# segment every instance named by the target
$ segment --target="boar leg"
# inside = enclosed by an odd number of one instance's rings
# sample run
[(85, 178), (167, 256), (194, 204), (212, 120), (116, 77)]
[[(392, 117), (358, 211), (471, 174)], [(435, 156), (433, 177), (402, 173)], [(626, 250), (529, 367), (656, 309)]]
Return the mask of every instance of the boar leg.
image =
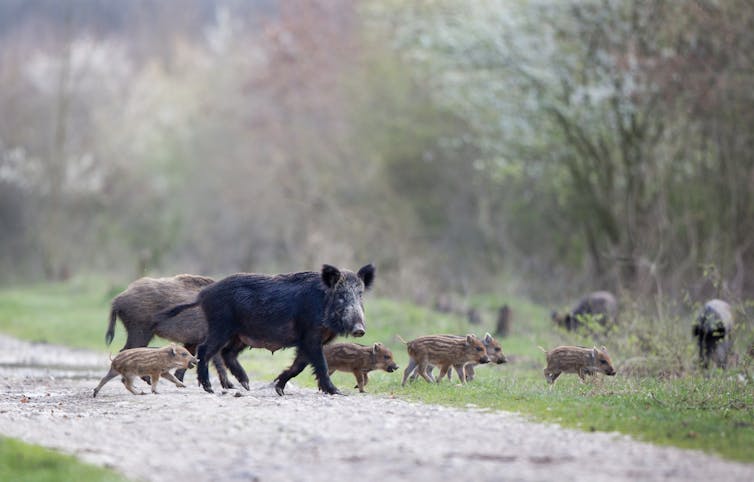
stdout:
[(475, 372), (474, 365), (473, 363), (469, 363), (465, 365), (464, 370), (466, 375), (466, 379), (467, 381), (471, 381), (473, 380), (475, 376)]
[[(405, 386), (406, 382), (410, 375), (414, 374), (416, 370), (417, 365), (415, 360), (410, 357), (408, 364), (404, 371), (404, 374), (401, 386)], [(412, 382), (418, 375), (417, 373), (416, 376), (412, 377)]]
[(313, 368), (315, 376), (318, 381), (318, 388), (325, 393), (330, 395), (339, 394), (343, 394), (334, 385), (330, 379), (326, 360), (323, 351), (321, 338), (314, 336), (310, 336), (300, 345)]
[[(409, 361), (409, 366), (406, 368), (410, 368), (410, 376), (409, 381), (412, 382), (416, 381), (419, 375), (417, 370), (414, 369), (417, 365), (411, 357)], [(431, 374), (432, 367), (431, 364), (428, 368)]]
[(228, 342), (234, 334), (232, 331), (232, 313), (223, 313), (216, 317), (215, 321), (220, 329), (215, 331), (211, 330), (203, 343), (198, 347), (197, 356), (199, 359), (197, 370), (198, 381), (207, 393), (214, 393), (209, 377), (208, 361), (216, 355)]
[(284, 389), (287, 382), (292, 378), (300, 374), (309, 363), (307, 358), (304, 354), (301, 349), (297, 349), (295, 358), (290, 367), (279, 374), (275, 381), (275, 387), (276, 393), (280, 396), (284, 395)]
[[(248, 391), (249, 389), (249, 379), (245, 371), (238, 360), (238, 354), (247, 346), (236, 339), (221, 350), (222, 359), (225, 365), (244, 388)], [(223, 370), (222, 377), (218, 369), (218, 375), (220, 378), (221, 385), (225, 388), (232, 388), (232, 385), (227, 378), (227, 373)], [(217, 358), (216, 356), (213, 361)]]
[[(139, 329), (133, 329), (127, 332), (127, 340), (125, 346), (119, 351), (123, 351), (127, 349), (136, 348), (147, 347), (154, 336), (152, 332)], [(147, 375), (140, 378), (142, 378), (146, 383), (150, 384), (150, 379)]]
[(365, 387), (367, 385), (368, 381), (368, 372), (364, 371), (363, 373), (362, 371), (363, 381), (363, 387)]
[(156, 387), (158, 382), (160, 378), (160, 373), (158, 372), (154, 374), (149, 375), (152, 382), (151, 385), (151, 390), (153, 394), (158, 394), (157, 390), (156, 392)]
[(360, 369), (356, 369), (352, 372), (356, 378), (357, 384), (356, 388), (358, 388), (360, 393), (364, 393), (364, 387), (365, 383), (363, 377), (363, 373)]
[(129, 375), (124, 375), (121, 380), (125, 386), (132, 394), (137, 395), (142, 395), (145, 393), (141, 392), (141, 393), (137, 392), (133, 386), (133, 376)]
[[(459, 365), (453, 365), (453, 367), (460, 380), (462, 378), (461, 373), (461, 372), (465, 370), (465, 365), (461, 364), (457, 364)], [(448, 370), (448, 379), (450, 382), (451, 378), (452, 370)], [(468, 380), (468, 376), (466, 376), (467, 381)]]
[(428, 375), (426, 371), (427, 371), (428, 364), (426, 360), (419, 362), (417, 369), (419, 375), (423, 377), (428, 383), (433, 383), (435, 380)]
[(115, 369), (111, 368), (107, 374), (103, 377), (98, 385), (94, 390), (93, 395), (93, 397), (96, 397), (101, 388), (108, 382), (114, 378), (119, 374)]
[(174, 383), (177, 387), (181, 388), (185, 388), (185, 385), (168, 371), (165, 371), (160, 375), (164, 378)]
[(440, 383), (442, 379), (446, 376), (450, 369), (450, 365), (444, 365), (440, 368), (440, 372), (439, 375), (436, 380), (436, 383)]

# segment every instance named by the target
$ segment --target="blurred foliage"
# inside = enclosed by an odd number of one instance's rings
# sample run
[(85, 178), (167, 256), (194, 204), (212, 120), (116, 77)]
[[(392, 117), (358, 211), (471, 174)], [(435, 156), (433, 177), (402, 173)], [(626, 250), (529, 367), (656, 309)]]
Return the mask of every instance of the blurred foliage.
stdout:
[[(547, 302), (565, 303), (593, 289), (607, 289), (643, 301), (646, 316), (663, 317), (657, 307), (686, 295), (697, 302), (718, 295), (738, 303), (754, 294), (754, 137), (752, 133), (754, 10), (748, 1), (462, 1), (403, 2), (394, 0), (257, 2), (193, 0), (178, 14), (166, 5), (146, 12), (134, 3), (68, 2), (0, 2), (0, 251), (0, 282), (62, 279), (85, 272), (108, 273), (125, 282), (143, 274), (165, 275), (188, 271), (218, 276), (240, 271), (278, 272), (317, 268), (325, 262), (352, 267), (375, 261), (380, 273), (376, 290), (431, 305), (443, 297), (458, 296), (464, 312), (476, 293), (513, 291)], [(716, 266), (718, 285), (703, 274), (703, 266)]]

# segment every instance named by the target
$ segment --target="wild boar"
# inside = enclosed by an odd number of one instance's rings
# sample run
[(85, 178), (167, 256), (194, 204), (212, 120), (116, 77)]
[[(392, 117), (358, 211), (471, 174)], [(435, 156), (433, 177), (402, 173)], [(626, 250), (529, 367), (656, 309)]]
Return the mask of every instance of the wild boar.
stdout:
[(213, 393), (208, 373), (207, 359), (222, 350), (223, 362), (248, 390), (248, 377), (236, 358), (237, 352), (227, 352), (228, 342), (235, 338), (254, 348), (263, 348), (273, 351), (288, 347), (296, 347), (296, 355), (291, 366), (275, 379), (275, 391), (282, 396), (287, 381), (301, 373), (309, 363), (313, 366), (320, 390), (328, 394), (340, 393), (330, 380), (322, 347), (338, 335), (364, 336), (366, 328), (362, 297), (365, 290), (371, 287), (376, 270), (372, 264), (364, 266), (356, 273), (325, 264), (320, 272), (303, 272), (275, 275), (241, 273), (229, 276), (204, 288), (193, 302), (176, 306), (159, 314), (157, 318), (163, 320), (177, 315), (187, 309), (201, 305), (208, 323), (208, 336), (198, 349), (198, 378), (206, 392)]
[[(117, 318), (120, 317), (127, 334), (127, 341), (121, 350), (148, 346), (155, 335), (174, 342), (183, 344), (192, 354), (207, 335), (207, 323), (200, 308), (187, 310), (179, 316), (157, 323), (153, 320), (155, 314), (174, 305), (194, 300), (200, 290), (214, 282), (212, 278), (196, 275), (183, 274), (172, 277), (158, 278), (143, 277), (134, 281), (121, 293), (112, 300), (109, 324), (105, 338), (107, 346), (112, 342)], [(212, 359), (223, 387), (230, 388), (234, 385), (229, 382), (221, 356)], [(182, 382), (185, 370), (179, 368), (174, 375)]]
[(335, 343), (324, 346), (323, 350), (327, 363), (329, 376), (337, 370), (353, 373), (356, 378), (357, 387), (361, 393), (365, 392), (364, 388), (368, 382), (368, 372), (374, 370), (381, 369), (391, 373), (399, 368), (395, 362), (391, 351), (381, 343), (375, 343), (371, 346), (366, 346), (354, 343)]
[[(500, 364), (507, 363), (507, 359), (502, 350), (501, 344), (487, 332), (482, 340), (490, 363)], [(464, 364), (457, 364), (453, 366), (460, 379), (460, 370), (464, 371), (467, 382), (473, 380), (475, 375), (474, 367), (479, 363), (473, 362), (467, 362)], [(434, 378), (432, 372), (435, 366), (429, 365), (427, 371), (430, 378)], [(414, 371), (410, 378), (413, 382), (418, 376), (418, 372)], [(454, 335), (440, 335), (455, 338), (463, 338), (465, 337)], [(449, 370), (447, 374), (448, 380), (450, 380), (452, 371)], [(414, 362), (409, 361), (409, 367)]]
[(137, 376), (150, 376), (152, 393), (157, 394), (156, 387), (161, 376), (173, 382), (179, 387), (186, 387), (183, 383), (173, 376), (169, 371), (174, 368), (188, 369), (194, 367), (198, 360), (190, 352), (183, 347), (172, 344), (161, 348), (134, 348), (121, 351), (111, 362), (111, 367), (109, 371), (94, 390), (92, 397), (96, 397), (101, 388), (109, 381), (119, 375), (123, 376), (122, 381), (127, 389), (134, 394), (138, 394), (133, 386), (133, 378)]
[(607, 350), (603, 345), (600, 349), (574, 346), (559, 346), (547, 352), (543, 347), (539, 347), (546, 355), (547, 365), (544, 371), (544, 375), (548, 383), (551, 384), (559, 377), (561, 373), (577, 373), (581, 380), (585, 381), (585, 375), (592, 375), (597, 372), (601, 372), (613, 377), (616, 373), (610, 357), (607, 352)]
[(564, 327), (569, 331), (573, 331), (577, 329), (581, 326), (584, 317), (590, 316), (602, 326), (610, 326), (616, 323), (617, 319), (617, 302), (615, 297), (612, 293), (605, 291), (596, 291), (585, 296), (579, 300), (572, 310), (564, 315), (554, 311), (551, 314), (551, 319), (556, 325)]
[(733, 328), (734, 320), (730, 306), (727, 302), (717, 299), (706, 302), (693, 325), (692, 334), (696, 337), (699, 350), (699, 362), (704, 369), (708, 368), (710, 359), (714, 360), (718, 367), (726, 369), (732, 343), (731, 338), (731, 332)]
[[(429, 382), (435, 381), (427, 372), (429, 365), (440, 366), (440, 374), (436, 380), (439, 383), (451, 367), (457, 365), (464, 365), (469, 362), (478, 363), (489, 363), (484, 344), (474, 334), (469, 334), (464, 337), (457, 337), (450, 335), (432, 335), (420, 337), (408, 342), (399, 337), (400, 341), (406, 344), (410, 362), (404, 372), (402, 386), (405, 386), (406, 381), (413, 371), (417, 370), (419, 375)], [(462, 383), (466, 382), (465, 371), (459, 370), (459, 377)]]

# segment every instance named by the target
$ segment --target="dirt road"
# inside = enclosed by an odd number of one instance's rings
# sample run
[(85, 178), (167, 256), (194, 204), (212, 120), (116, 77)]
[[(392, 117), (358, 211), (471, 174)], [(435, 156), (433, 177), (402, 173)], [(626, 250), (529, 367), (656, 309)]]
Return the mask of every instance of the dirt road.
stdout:
[(0, 336), (0, 433), (73, 454), (88, 462), (111, 467), (136, 480), (159, 481), (190, 480), (198, 482), (214, 480), (234, 481), (447, 480), (611, 480), (700, 480), (754, 481), (754, 465), (737, 464), (697, 452), (654, 446), (613, 434), (579, 432), (554, 425), (528, 422), (516, 414), (444, 408), (371, 395), (327, 396), (289, 384), (288, 395), (279, 398), (267, 383), (254, 383), (250, 392), (209, 395), (196, 386), (193, 370), (187, 377), (188, 388), (180, 389), (162, 379), (159, 395), (132, 396), (116, 378), (93, 400), (91, 391), (110, 364), (105, 354), (48, 345), (36, 345)]

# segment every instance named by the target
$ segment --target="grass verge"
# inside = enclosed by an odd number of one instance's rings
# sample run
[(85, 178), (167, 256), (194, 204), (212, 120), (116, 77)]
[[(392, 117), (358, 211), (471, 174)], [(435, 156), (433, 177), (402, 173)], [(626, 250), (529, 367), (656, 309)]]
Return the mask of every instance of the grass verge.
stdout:
[(113, 472), (85, 464), (70, 456), (62, 455), (35, 445), (31, 445), (12, 439), (0, 437), (0, 481), (48, 482), (57, 482), (63, 480), (82, 482), (118, 482), (128, 480)]

